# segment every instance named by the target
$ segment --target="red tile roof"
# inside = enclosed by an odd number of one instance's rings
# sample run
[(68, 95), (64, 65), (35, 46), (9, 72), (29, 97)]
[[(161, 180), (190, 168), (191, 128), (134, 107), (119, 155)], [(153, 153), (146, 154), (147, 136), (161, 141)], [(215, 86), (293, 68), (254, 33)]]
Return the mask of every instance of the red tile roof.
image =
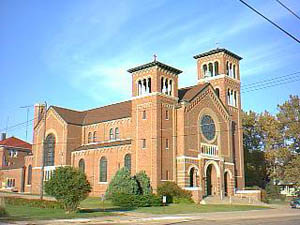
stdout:
[(0, 142), (0, 146), (3, 145), (3, 146), (12, 147), (17, 147), (31, 150), (32, 149), (32, 145), (29, 143), (19, 139), (15, 137), (11, 137), (6, 139), (5, 139), (1, 141)]

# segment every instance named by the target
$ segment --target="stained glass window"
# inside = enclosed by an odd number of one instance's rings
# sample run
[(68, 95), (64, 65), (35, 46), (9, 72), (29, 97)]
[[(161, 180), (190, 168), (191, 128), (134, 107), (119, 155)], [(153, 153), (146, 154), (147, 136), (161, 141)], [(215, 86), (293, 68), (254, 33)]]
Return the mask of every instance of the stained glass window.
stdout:
[(204, 115), (201, 120), (201, 130), (203, 135), (206, 139), (210, 141), (214, 139), (215, 137), (216, 130), (214, 121), (213, 120), (210, 115)]

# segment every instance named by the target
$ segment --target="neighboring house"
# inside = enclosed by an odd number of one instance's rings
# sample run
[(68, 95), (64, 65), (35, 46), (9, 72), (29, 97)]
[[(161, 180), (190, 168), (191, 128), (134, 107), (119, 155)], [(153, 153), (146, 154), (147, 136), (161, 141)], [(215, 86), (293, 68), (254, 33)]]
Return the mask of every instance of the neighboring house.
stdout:
[(2, 137), (0, 143), (0, 165), (1, 187), (2, 190), (7, 190), (24, 191), (24, 177), (26, 168), (25, 167), (25, 157), (31, 154), (32, 145), (26, 142), (15, 137), (6, 138), (2, 133)]
[[(173, 181), (183, 188), (192, 191), (193, 197), (197, 202), (206, 196), (234, 196), (234, 190), (242, 190), (244, 186), (244, 164), (241, 113), (240, 78), (239, 62), (241, 57), (225, 49), (218, 48), (195, 56), (197, 69), (197, 83), (191, 87), (179, 88), (178, 79), (182, 71), (160, 62), (155, 59), (151, 62), (128, 70), (132, 77), (132, 96), (130, 100), (85, 111), (78, 111), (55, 106), (50, 106), (47, 110), (43, 104), (35, 104), (34, 125), (34, 133), (32, 155), (25, 157), (25, 168), (29, 168), (24, 175), (26, 185), (24, 191), (35, 194), (40, 193), (41, 177), (43, 173), (43, 180), (48, 180), (56, 167), (70, 165), (79, 168), (85, 172), (92, 187), (91, 196), (99, 196), (105, 192), (110, 181), (118, 169), (126, 167), (134, 174), (140, 171), (145, 171), (150, 178), (152, 186), (155, 192), (159, 184), (166, 181)], [(99, 90), (99, 95), (105, 96), (105, 90)], [(44, 172), (41, 171), (44, 157)], [(120, 82), (116, 76), (115, 82)]]

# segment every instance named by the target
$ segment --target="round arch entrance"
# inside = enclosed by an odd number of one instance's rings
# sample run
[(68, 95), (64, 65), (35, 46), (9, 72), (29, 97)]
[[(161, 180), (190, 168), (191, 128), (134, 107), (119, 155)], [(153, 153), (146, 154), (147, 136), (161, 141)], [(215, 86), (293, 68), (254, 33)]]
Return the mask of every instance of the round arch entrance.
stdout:
[(206, 186), (205, 190), (206, 192), (206, 196), (214, 196), (219, 194), (218, 182), (218, 178), (220, 177), (218, 164), (217, 166), (215, 162), (211, 163), (208, 163), (205, 170), (206, 177), (206, 181), (205, 186)]

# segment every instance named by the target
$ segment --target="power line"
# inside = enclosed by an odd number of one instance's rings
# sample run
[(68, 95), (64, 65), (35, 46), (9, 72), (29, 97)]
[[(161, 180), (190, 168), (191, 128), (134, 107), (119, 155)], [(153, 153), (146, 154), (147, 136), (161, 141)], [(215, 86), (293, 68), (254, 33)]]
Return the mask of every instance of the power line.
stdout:
[(278, 0), (274, 0), (277, 2), (283, 7), (286, 9), (296, 17), (300, 20), (300, 17), (293, 11), (285, 5), (280, 1)]
[(238, 0), (245, 5), (253, 11), (262, 17), (273, 25), (280, 30), (293, 39), (297, 42), (300, 43), (300, 40), (299, 40), (294, 36), (288, 32), (272, 21), (265, 16), (254, 8), (248, 4), (244, 1), (242, 0)]
[(284, 75), (277, 76), (271, 79), (260, 80), (260, 81), (255, 82), (244, 85), (241, 85), (241, 89), (242, 88), (250, 86), (255, 86), (256, 84), (260, 84), (264, 82), (268, 82), (274, 80), (283, 78), (288, 77), (290, 77), (294, 75), (299, 76), (296, 74), (299, 74), (300, 76), (300, 71), (296, 72)]

